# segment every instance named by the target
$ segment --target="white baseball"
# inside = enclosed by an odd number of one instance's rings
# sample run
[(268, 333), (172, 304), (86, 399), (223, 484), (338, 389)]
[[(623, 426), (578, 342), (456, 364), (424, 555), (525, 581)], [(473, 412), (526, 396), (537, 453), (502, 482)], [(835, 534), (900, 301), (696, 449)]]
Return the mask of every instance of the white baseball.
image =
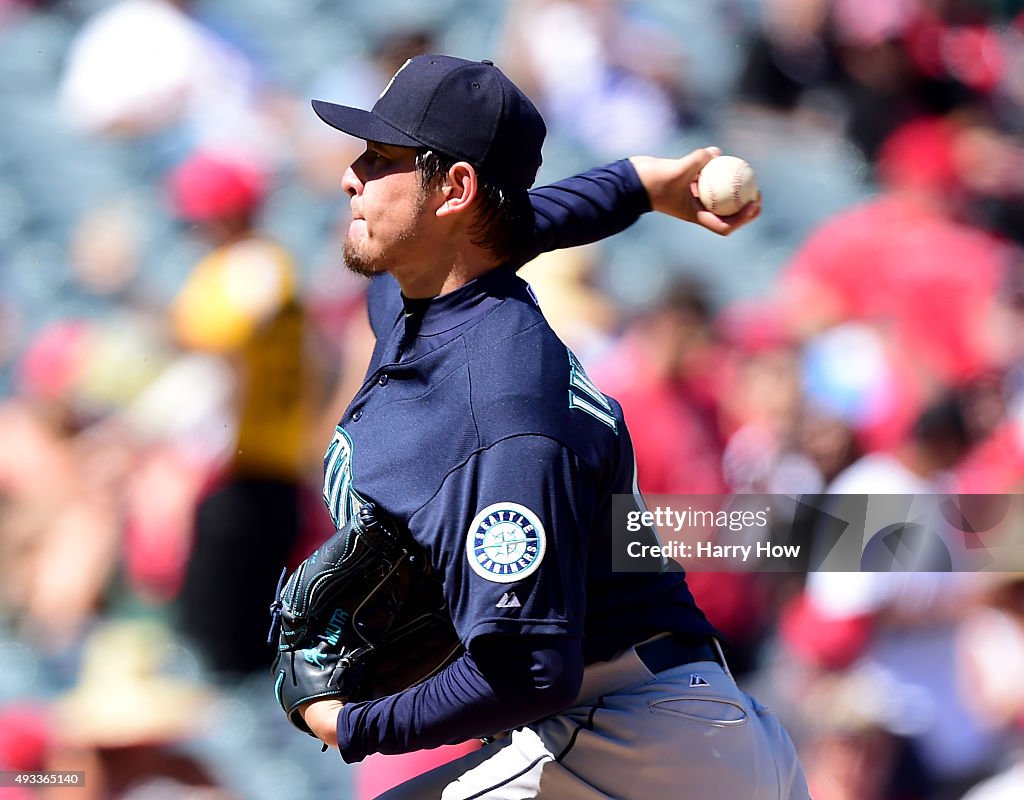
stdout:
[(734, 156), (724, 155), (711, 159), (698, 175), (698, 196), (705, 208), (719, 216), (728, 216), (736, 213), (749, 203), (757, 198), (759, 190), (756, 177), (750, 165), (744, 160)]

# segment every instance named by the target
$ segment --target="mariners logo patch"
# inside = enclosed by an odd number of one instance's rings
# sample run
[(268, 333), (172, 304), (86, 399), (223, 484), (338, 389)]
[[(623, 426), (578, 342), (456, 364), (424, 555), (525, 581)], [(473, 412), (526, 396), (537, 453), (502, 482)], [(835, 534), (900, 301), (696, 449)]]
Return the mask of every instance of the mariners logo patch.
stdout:
[(510, 583), (529, 576), (539, 567), (544, 555), (546, 546), (545, 530), (537, 515), (525, 506), (508, 502), (503, 502), (490, 505), (478, 513), (472, 522), (467, 537), (466, 552), (469, 563), (475, 573), (487, 580), (500, 583)]

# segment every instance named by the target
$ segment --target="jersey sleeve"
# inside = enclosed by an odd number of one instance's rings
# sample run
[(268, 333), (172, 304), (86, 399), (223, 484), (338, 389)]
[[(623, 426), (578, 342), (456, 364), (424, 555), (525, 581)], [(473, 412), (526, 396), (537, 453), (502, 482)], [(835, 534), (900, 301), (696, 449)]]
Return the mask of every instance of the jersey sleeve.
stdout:
[(410, 526), (419, 540), (427, 544), (433, 563), (442, 574), (452, 619), (463, 643), (470, 647), (476, 637), (486, 634), (554, 634), (583, 637), (587, 554), (591, 512), (597, 505), (588, 468), (560, 442), (542, 435), (519, 435), (504, 439), (478, 452), (447, 476), (439, 493), (411, 518)]
[(620, 232), (634, 223), (640, 215), (651, 210), (649, 198), (632, 164), (624, 159), (554, 183), (532, 190), (530, 196), (535, 218), (534, 235), (518, 259), (517, 268), (543, 252), (595, 242)]

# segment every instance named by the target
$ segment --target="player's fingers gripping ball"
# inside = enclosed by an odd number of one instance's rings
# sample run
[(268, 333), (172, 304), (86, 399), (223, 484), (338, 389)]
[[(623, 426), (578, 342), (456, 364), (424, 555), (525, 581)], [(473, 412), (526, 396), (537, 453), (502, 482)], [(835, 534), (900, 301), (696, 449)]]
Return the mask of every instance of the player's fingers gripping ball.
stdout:
[(699, 173), (697, 181), (698, 197), (706, 209), (719, 216), (730, 216), (737, 213), (759, 196), (759, 189), (756, 177), (752, 168), (745, 160), (732, 155), (723, 155), (711, 159)]
[(414, 685), (440, 669), (461, 651), (438, 581), (429, 575), (425, 559), (411, 538), (401, 536), (393, 522), (368, 503), (353, 519), (303, 561), (283, 586), (271, 608), (274, 620), (270, 637), (279, 626), (277, 655), (272, 669), (277, 700), (294, 726), (311, 734), (297, 709), (310, 700), (334, 698), (355, 700), (375, 698)]

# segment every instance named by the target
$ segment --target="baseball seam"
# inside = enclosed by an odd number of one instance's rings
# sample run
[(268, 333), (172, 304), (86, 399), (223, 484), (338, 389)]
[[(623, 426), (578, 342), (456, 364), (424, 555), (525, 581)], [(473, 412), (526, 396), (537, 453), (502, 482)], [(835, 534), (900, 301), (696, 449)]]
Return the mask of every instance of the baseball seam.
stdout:
[(732, 184), (733, 188), (733, 199), (738, 211), (738, 209), (742, 203), (742, 176), (744, 165), (739, 165), (735, 171), (734, 171)]
[(713, 214), (718, 212), (716, 210), (719, 204), (719, 201), (717, 193), (713, 184), (708, 186), (708, 193), (710, 194), (711, 202), (711, 206), (709, 210), (711, 210)]

